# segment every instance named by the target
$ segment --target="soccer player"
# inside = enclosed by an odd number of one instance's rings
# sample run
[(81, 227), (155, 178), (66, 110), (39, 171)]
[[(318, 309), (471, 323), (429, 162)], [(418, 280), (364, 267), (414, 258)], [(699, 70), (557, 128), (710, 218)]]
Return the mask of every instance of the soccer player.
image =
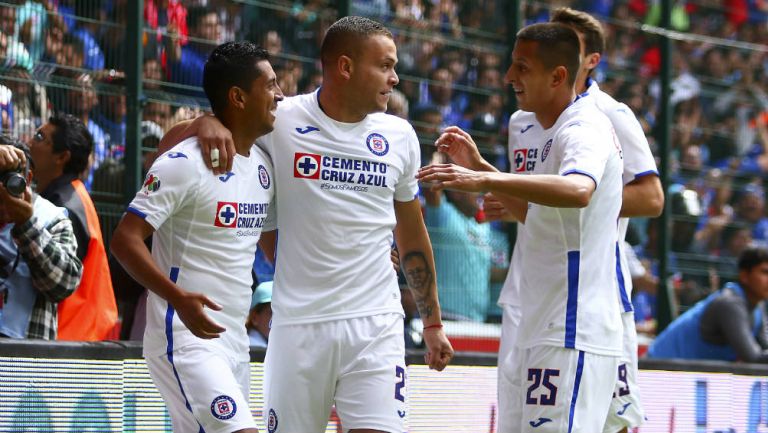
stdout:
[(617, 248), (617, 256), (621, 265), (618, 271), (623, 331), (623, 355), (618, 368), (617, 381), (611, 408), (603, 433), (626, 432), (628, 428), (640, 427), (645, 418), (637, 390), (638, 367), (637, 362), (637, 336), (631, 299), (632, 283), (624, 251), (624, 242), (630, 217), (655, 217), (661, 214), (664, 204), (664, 195), (655, 162), (647, 140), (640, 124), (629, 107), (600, 90), (597, 83), (591, 76), (600, 61), (605, 45), (604, 29), (599, 21), (587, 13), (569, 8), (557, 8), (552, 13), (550, 21), (570, 26), (579, 36), (583, 49), (582, 66), (576, 82), (576, 94), (587, 93), (592, 96), (599, 109), (610, 119), (622, 149), (623, 157), (623, 198)]
[[(150, 290), (147, 306), (147, 325), (144, 338), (144, 355), (151, 375), (169, 410), (174, 432), (258, 432), (248, 406), (249, 340), (245, 327), (251, 296), (251, 267), (263, 224), (274, 194), (274, 173), (269, 156), (254, 144), (255, 139), (273, 130), (277, 104), (283, 97), (266, 51), (248, 42), (230, 42), (219, 46), (211, 54), (204, 68), (203, 86), (216, 117), (231, 131), (236, 151), (232, 169), (222, 176), (213, 175), (206, 167), (197, 148), (197, 138), (190, 138), (158, 158), (152, 166), (143, 184), (114, 233), (111, 251), (135, 280)], [(151, 254), (143, 241), (153, 234), (153, 246)]]
[[(422, 217), (415, 176), (420, 162), (417, 135), (406, 121), (384, 113), (391, 93), (399, 80), (395, 71), (397, 53), (392, 35), (383, 25), (366, 18), (350, 16), (340, 19), (330, 27), (322, 43), (323, 87), (314, 93), (288, 98), (279, 107), (274, 132), (258, 140), (274, 161), (277, 211), (276, 226), (280, 231), (272, 304), (273, 318), (265, 369), (265, 416), (270, 433), (314, 433), (324, 431), (333, 403), (345, 429), (355, 433), (404, 432), (406, 374), (400, 293), (390, 257), (393, 234), (425, 327), (426, 361), (432, 369), (442, 370), (454, 354), (442, 329), (432, 251)], [(211, 144), (220, 164), (216, 172), (229, 170), (228, 133), (209, 115), (188, 124), (175, 126), (164, 139), (165, 144), (197, 133), (204, 157), (210, 160)]]
[[(579, 40), (574, 30), (559, 24), (546, 23), (528, 26), (519, 32), (506, 79), (513, 86), (520, 108), (530, 113), (531, 122), (513, 133), (524, 134), (513, 156), (515, 174), (500, 173), (481, 157), (470, 136), (457, 128), (450, 128), (437, 141), (438, 147), (460, 165), (440, 164), (422, 168), (418, 176), (423, 182), (433, 182), (435, 188), (452, 188), (471, 191), (489, 191), (501, 199), (512, 196), (506, 203), (521, 224), (518, 231), (522, 243), (517, 245), (520, 274), (509, 277), (519, 279), (521, 306), (518, 334), (512, 338), (519, 348), (515, 359), (500, 359), (498, 373), (519, 378), (513, 395), (500, 394), (502, 407), (517, 410), (517, 418), (507, 418), (508, 413), (500, 413), (500, 431), (593, 432), (602, 430), (610, 404), (621, 348), (621, 333), (615, 251), (617, 236), (616, 223), (621, 205), (621, 154), (609, 121), (586, 95), (575, 96), (574, 84), (580, 65)], [(504, 334), (502, 344), (507, 344), (508, 335)]]

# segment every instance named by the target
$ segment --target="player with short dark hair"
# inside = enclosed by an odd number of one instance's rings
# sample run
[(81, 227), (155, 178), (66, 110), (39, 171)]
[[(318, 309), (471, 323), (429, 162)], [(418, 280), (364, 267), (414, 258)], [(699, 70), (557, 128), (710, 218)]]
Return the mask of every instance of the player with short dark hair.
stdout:
[[(114, 233), (111, 245), (113, 253), (134, 279), (150, 290), (147, 302), (147, 325), (144, 337), (144, 353), (150, 373), (170, 412), (174, 431), (258, 432), (249, 407), (249, 339), (245, 326), (251, 299), (251, 266), (263, 226), (274, 195), (274, 173), (270, 157), (254, 144), (255, 139), (273, 130), (277, 105), (283, 98), (266, 51), (249, 42), (230, 42), (218, 46), (209, 57), (204, 70), (205, 90), (219, 120), (232, 132), (236, 151), (232, 169), (222, 176), (211, 175), (199, 154), (196, 137), (189, 138), (159, 157), (152, 165), (143, 184)], [(143, 241), (153, 234), (153, 245), (151, 253)]]

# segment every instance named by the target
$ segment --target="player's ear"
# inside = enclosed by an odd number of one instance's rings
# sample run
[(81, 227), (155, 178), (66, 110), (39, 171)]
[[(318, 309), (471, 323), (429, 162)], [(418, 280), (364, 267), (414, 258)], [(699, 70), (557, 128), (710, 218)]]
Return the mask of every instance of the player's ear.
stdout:
[(568, 72), (565, 66), (561, 65), (554, 68), (551, 73), (552, 87), (557, 87), (565, 82), (567, 85), (568, 76)]
[(240, 87), (236, 86), (232, 86), (228, 91), (228, 100), (231, 105), (236, 108), (243, 109), (245, 104), (246, 96), (244, 91)]
[(588, 55), (584, 67), (585, 67), (590, 70), (596, 68), (599, 63), (601, 59), (601, 54), (596, 52)]
[(346, 79), (350, 79), (353, 71), (353, 61), (351, 57), (344, 55), (340, 55), (338, 59), (337, 67), (340, 75)]

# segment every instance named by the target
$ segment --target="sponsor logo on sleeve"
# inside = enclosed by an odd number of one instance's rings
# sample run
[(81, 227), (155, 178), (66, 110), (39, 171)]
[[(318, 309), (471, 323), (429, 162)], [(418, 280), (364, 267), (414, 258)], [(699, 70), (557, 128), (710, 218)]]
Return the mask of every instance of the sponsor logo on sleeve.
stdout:
[(161, 182), (159, 177), (153, 173), (148, 173), (142, 186), (142, 191), (145, 195), (149, 195), (151, 193), (158, 191), (161, 185)]

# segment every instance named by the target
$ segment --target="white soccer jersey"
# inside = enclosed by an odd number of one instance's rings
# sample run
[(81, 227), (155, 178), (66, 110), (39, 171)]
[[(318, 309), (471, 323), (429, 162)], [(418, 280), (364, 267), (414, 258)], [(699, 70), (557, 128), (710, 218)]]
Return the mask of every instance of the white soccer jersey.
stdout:
[(561, 114), (555, 124), (534, 141), (523, 137), (520, 141), (525, 149), (526, 168), (531, 174), (562, 175), (577, 173), (591, 177), (597, 186), (586, 208), (557, 208), (530, 203), (525, 224), (520, 226), (526, 233), (525, 250), (521, 257), (520, 300), (525, 307), (518, 336), (521, 349), (541, 345), (551, 345), (618, 357), (622, 352), (622, 327), (620, 317), (616, 271), (616, 224), (621, 206), (622, 186), (622, 165), (620, 149), (609, 121), (596, 107), (588, 95), (582, 95)]
[(409, 122), (383, 113), (370, 114), (359, 123), (342, 123), (329, 118), (319, 106), (318, 97), (320, 91), (314, 93), (287, 98), (279, 104), (274, 131), (258, 140), (273, 158), (278, 195), (276, 226), (279, 230), (278, 255), (273, 294), (273, 321), (274, 325), (306, 323), (394, 312), (402, 314), (397, 277), (389, 258), (395, 224), (394, 201), (412, 201), (418, 192), (415, 176), (420, 161), (417, 137)]
[[(622, 149), (623, 159), (623, 181), (625, 185), (643, 176), (650, 175), (658, 175), (656, 164), (643, 130), (630, 108), (599, 89), (596, 81), (589, 79), (586, 93), (591, 96), (598, 109), (604, 113), (610, 120)], [(526, 155), (527, 149), (521, 148), (521, 140), (534, 141), (539, 140), (543, 131), (533, 113), (518, 110), (509, 118), (508, 152), (512, 173), (528, 173)], [(499, 299), (499, 304), (506, 304), (519, 307), (519, 268), (521, 246), (524, 241), (524, 230), (519, 230), (508, 274)], [(619, 242), (621, 269), (620, 281), (623, 281), (621, 296), (622, 309), (626, 312), (632, 311), (631, 296), (632, 283), (625, 257), (623, 242)], [(619, 221), (619, 241), (625, 238), (629, 220), (622, 217)]]
[(144, 356), (159, 355), (193, 342), (208, 341), (219, 346), (236, 359), (249, 360), (249, 340), (244, 326), (250, 306), (253, 258), (274, 190), (273, 170), (269, 157), (262, 149), (253, 146), (248, 157), (236, 155), (232, 171), (224, 175), (214, 175), (204, 166), (196, 137), (184, 141), (158, 158), (150, 169), (143, 186), (129, 206), (129, 211), (141, 217), (154, 228), (152, 255), (159, 268), (167, 272), (172, 280), (181, 287), (191, 292), (202, 293), (223, 307), (221, 311), (205, 310), (211, 319), (226, 328), (219, 339), (200, 340), (186, 328), (168, 302), (150, 291), (147, 302), (147, 324), (144, 339)]
[[(596, 105), (611, 121), (623, 152), (623, 181), (625, 185), (641, 177), (648, 175), (658, 176), (657, 168), (649, 144), (640, 124), (629, 107), (600, 90), (596, 81), (589, 79), (587, 92), (590, 96), (594, 96)], [(629, 222), (629, 218), (620, 218), (619, 223), (619, 239), (618, 253), (621, 266), (621, 276), (619, 276), (623, 281), (621, 302), (623, 310), (627, 312), (633, 311), (631, 300), (632, 282), (624, 251), (624, 242)]]
[[(528, 154), (529, 149), (524, 146), (524, 142), (540, 142), (545, 132), (535, 117), (534, 113), (518, 110), (509, 118), (508, 137), (508, 156), (512, 173), (521, 174), (529, 174), (536, 162)], [(521, 308), (519, 284), (521, 269), (522, 252), (525, 248), (525, 242), (526, 232), (523, 228), (523, 223), (519, 222), (513, 251), (508, 272), (499, 297), (498, 303), (502, 305), (506, 304), (517, 308)]]

